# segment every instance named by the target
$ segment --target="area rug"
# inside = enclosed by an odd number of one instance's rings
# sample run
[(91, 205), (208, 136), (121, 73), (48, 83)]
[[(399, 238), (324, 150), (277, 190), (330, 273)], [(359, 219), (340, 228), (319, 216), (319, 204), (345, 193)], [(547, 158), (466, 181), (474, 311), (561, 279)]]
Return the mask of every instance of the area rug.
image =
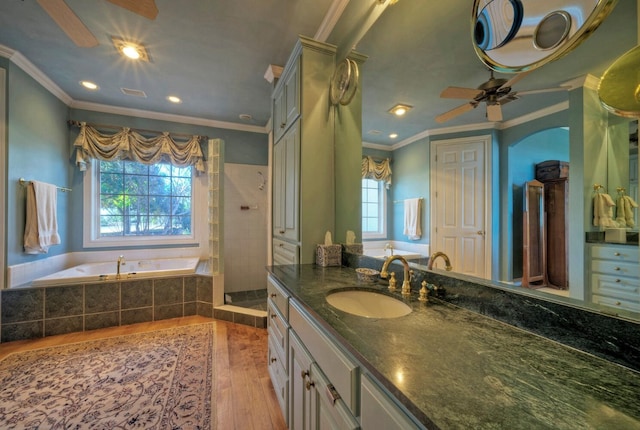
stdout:
[(0, 429), (210, 429), (215, 420), (212, 416), (213, 392), (215, 385), (214, 365), (215, 341), (213, 324), (194, 325), (60, 346), (13, 354), (0, 361)]

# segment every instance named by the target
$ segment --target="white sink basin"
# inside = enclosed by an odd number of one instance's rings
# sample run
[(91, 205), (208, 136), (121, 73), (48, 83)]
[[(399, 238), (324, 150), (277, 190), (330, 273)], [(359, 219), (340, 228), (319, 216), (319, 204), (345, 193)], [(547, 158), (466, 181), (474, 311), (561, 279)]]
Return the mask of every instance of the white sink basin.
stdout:
[(372, 291), (354, 290), (347, 290), (330, 293), (326, 298), (327, 302), (338, 309), (354, 315), (370, 318), (395, 318), (407, 315), (411, 312), (411, 307), (399, 300), (389, 296)]

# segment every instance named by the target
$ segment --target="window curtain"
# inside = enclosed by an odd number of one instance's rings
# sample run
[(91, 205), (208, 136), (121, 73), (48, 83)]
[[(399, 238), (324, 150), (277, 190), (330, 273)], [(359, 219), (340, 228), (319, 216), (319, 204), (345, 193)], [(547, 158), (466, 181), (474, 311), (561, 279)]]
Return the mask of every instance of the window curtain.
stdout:
[(362, 179), (372, 179), (384, 182), (387, 189), (390, 188), (392, 171), (390, 165), (390, 159), (387, 159), (377, 162), (370, 156), (362, 158)]
[(113, 134), (103, 133), (81, 121), (79, 134), (74, 143), (76, 150), (76, 163), (81, 171), (85, 171), (88, 163), (91, 159), (95, 159), (104, 161), (131, 160), (145, 164), (154, 164), (162, 162), (168, 162), (175, 166), (181, 167), (194, 166), (198, 175), (205, 172), (203, 154), (199, 144), (200, 136), (193, 135), (187, 142), (176, 142), (167, 131), (156, 137), (147, 138), (129, 128), (124, 128)]

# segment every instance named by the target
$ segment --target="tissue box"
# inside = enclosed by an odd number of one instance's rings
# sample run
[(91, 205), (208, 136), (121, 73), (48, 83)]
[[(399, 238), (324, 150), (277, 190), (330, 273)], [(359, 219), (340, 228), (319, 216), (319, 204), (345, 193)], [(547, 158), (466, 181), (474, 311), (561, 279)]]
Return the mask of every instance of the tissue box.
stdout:
[(626, 228), (605, 228), (605, 242), (626, 243)]
[(316, 250), (316, 265), (324, 267), (333, 266), (341, 266), (342, 254), (342, 248), (340, 244), (336, 244), (332, 245), (317, 245)]
[(344, 252), (353, 254), (362, 255), (363, 253), (363, 244), (361, 243), (357, 243), (352, 244), (342, 244)]

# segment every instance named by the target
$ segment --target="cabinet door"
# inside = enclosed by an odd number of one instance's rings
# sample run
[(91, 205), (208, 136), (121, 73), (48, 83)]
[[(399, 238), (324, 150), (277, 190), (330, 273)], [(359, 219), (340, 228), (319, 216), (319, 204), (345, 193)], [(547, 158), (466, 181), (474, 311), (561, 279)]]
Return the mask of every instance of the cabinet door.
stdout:
[(307, 430), (311, 429), (311, 399), (310, 401), (311, 388), (310, 371), (312, 360), (309, 354), (303, 346), (293, 330), (290, 330), (289, 341), (290, 349), (289, 353), (290, 361), (290, 384), (289, 391), (290, 395), (289, 412), (289, 430)]
[(278, 92), (274, 93), (273, 104), (273, 126), (274, 142), (277, 142), (281, 138), (285, 131), (286, 125), (286, 98), (285, 89), (283, 86)]
[(311, 399), (311, 428), (319, 430), (353, 430), (361, 428), (358, 423), (325, 375), (315, 363), (312, 363), (310, 371)]
[(294, 241), (298, 241), (298, 213), (300, 145), (299, 123), (295, 123), (274, 147), (273, 218), (273, 237), (284, 238)]
[(284, 113), (285, 131), (298, 118), (300, 111), (299, 107), (300, 105), (300, 90), (299, 69), (297, 63), (289, 72), (285, 79), (285, 94)]
[(404, 412), (380, 386), (366, 375), (362, 377), (361, 390), (361, 424), (363, 429), (420, 429), (424, 427), (411, 419), (408, 414)]

